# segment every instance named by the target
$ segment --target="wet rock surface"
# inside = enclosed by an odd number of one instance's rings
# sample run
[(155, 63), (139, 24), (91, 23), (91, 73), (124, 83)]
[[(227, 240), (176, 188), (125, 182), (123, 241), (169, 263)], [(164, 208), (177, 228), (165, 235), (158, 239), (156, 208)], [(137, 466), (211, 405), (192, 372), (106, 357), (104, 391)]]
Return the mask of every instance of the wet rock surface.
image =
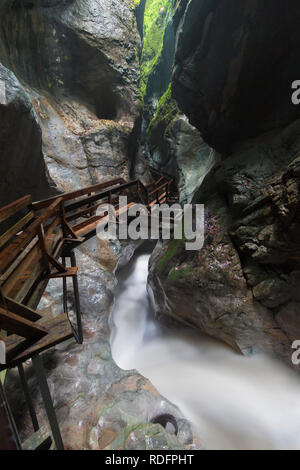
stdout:
[[(65, 448), (77, 450), (86, 449), (94, 450), (139, 449), (192, 449), (196, 447), (197, 440), (189, 423), (183, 416), (178, 408), (162, 397), (147, 379), (134, 370), (123, 371), (115, 363), (111, 355), (110, 342), (109, 314), (113, 305), (114, 291), (117, 281), (113, 273), (100, 267), (97, 244), (94, 239), (77, 251), (77, 263), (79, 267), (79, 280), (84, 337), (83, 345), (77, 345), (73, 339), (43, 354), (47, 378), (60, 426)], [(7, 388), (19, 427), (22, 429), (22, 437), (32, 433), (30, 420), (26, 413), (16, 371), (10, 371), (7, 381)], [(54, 315), (60, 313), (62, 308), (62, 283), (52, 280), (40, 305), (40, 309), (51, 309)], [(40, 423), (46, 422), (32, 366), (28, 363), (25, 368), (34, 402), (38, 405)], [(178, 427), (178, 433), (170, 432), (160, 425), (151, 423), (152, 418), (162, 414), (170, 414), (175, 417)], [(134, 245), (120, 246), (117, 241), (112, 248), (116, 260), (124, 264), (134, 254)], [(70, 285), (70, 299), (72, 305), (72, 294)]]
[(0, 3), (1, 32), (0, 37), (0, 61), (15, 73), (19, 80), (26, 86), (43, 132), (43, 152), (50, 174), (60, 190), (69, 190), (98, 182), (113, 176), (122, 176), (127, 178), (135, 159), (136, 147), (136, 137), (139, 131), (138, 121), (140, 113), (139, 70), (138, 55), (140, 47), (140, 38), (137, 30), (133, 3), (128, 0), (111, 2), (94, 0), (85, 1), (31, 2), (6, 0)]
[[(273, 5), (271, 16), (266, 5), (256, 1), (246, 1), (240, 4), (193, 0), (188, 2), (182, 0), (175, 3), (173, 22), (177, 35), (170, 97), (158, 110), (149, 130), (149, 145), (152, 158), (160, 165), (178, 166), (176, 172), (183, 202), (190, 198), (196, 203), (205, 204), (205, 247), (198, 253), (186, 253), (183, 241), (173, 241), (158, 246), (152, 256), (149, 282), (154, 294), (158, 315), (178, 319), (221, 339), (243, 353), (266, 351), (291, 361), (291, 341), (298, 337), (300, 321), (296, 314), (299, 298), (297, 291), (299, 266), (299, 187), (298, 174), (299, 144), (299, 107), (292, 104), (292, 83), (300, 72), (295, 55), (299, 47), (299, 36), (296, 32), (300, 18), (297, 4), (293, 0), (284, 4)], [(182, 113), (186, 114), (190, 124), (183, 122)]]
[(290, 361), (291, 341), (297, 338), (299, 329), (296, 308), (299, 304), (298, 285), (299, 262), (297, 254), (299, 250), (299, 183), (298, 173), (299, 122), (295, 122), (280, 133), (267, 135), (245, 144), (235, 153), (217, 166), (209, 173), (193, 200), (205, 203), (205, 245), (199, 252), (186, 252), (184, 241), (175, 241), (157, 248), (152, 257), (150, 272), (150, 283), (156, 299), (157, 311), (161, 314), (166, 313), (223, 340), (243, 353), (262, 351), (273, 353)]
[[(300, 75), (299, 63), (297, 59), (300, 42), (298, 31), (300, 24), (299, 6), (296, 0), (275, 3), (256, 0), (247, 0), (238, 4), (233, 0), (224, 3), (217, 0), (191, 0), (181, 16), (173, 77), (174, 95), (183, 111), (189, 118), (192, 124), (199, 129), (206, 142), (223, 154), (231, 152), (234, 143), (286, 125), (299, 117), (299, 107), (293, 105), (291, 98), (293, 81)], [(180, 3), (183, 8), (186, 2), (182, 0)]]
[(40, 126), (29, 97), (26, 91), (13, 73), (0, 64), (0, 165), (2, 169), (0, 196), (1, 206), (5, 205), (22, 196), (29, 193), (36, 199), (45, 197), (51, 193), (51, 184), (43, 157), (42, 148), (42, 138)]
[(172, 98), (167, 96), (156, 113), (148, 129), (147, 138), (149, 155), (152, 165), (169, 174), (176, 178), (179, 195), (180, 203), (190, 203), (203, 181), (207, 174), (218, 160), (218, 154), (204, 142), (198, 130), (189, 123), (187, 117), (181, 113), (176, 103)]
[[(159, 53), (148, 54), (148, 70), (143, 118), (140, 92), (142, 15), (146, 3), (142, 1), (135, 22), (135, 5), (129, 0), (1, 0), (0, 11), (0, 86), (5, 82), (5, 95), (0, 87), (0, 165), (6, 168), (0, 195), (3, 204), (29, 191), (35, 199), (48, 196), (55, 189), (69, 191), (113, 177), (136, 177), (148, 182), (141, 142), (150, 163), (177, 177), (181, 202), (205, 203), (205, 243), (201, 252), (186, 252), (183, 240), (158, 243), (151, 260), (149, 282), (153, 292), (158, 315), (203, 331), (224, 341), (241, 353), (269, 352), (290, 362), (291, 341), (300, 337), (299, 260), (299, 182), (300, 108), (291, 104), (291, 83), (300, 76), (298, 56), (300, 19), (298, 1), (276, 2), (254, 0), (219, 2), (215, 0), (177, 0), (158, 9)], [(148, 380), (135, 371), (122, 371), (112, 360), (109, 342), (109, 313), (113, 304), (116, 265), (126, 264), (136, 247), (115, 242), (104, 246), (100, 264), (97, 245), (90, 243), (77, 252), (85, 342), (82, 346), (71, 341), (44, 354), (46, 370), (66, 449), (169, 449), (194, 448), (196, 440), (190, 425), (175, 406), (159, 395)], [(7, 386), (24, 437), (31, 431), (15, 372), (9, 374)], [(52, 281), (40, 307), (56, 315), (62, 310), (62, 286)], [(152, 420), (159, 415), (173, 415), (178, 425), (177, 436)], [(26, 371), (35, 403), (41, 404), (32, 367), (27, 363)], [(45, 418), (40, 410), (39, 420), (44, 423)]]

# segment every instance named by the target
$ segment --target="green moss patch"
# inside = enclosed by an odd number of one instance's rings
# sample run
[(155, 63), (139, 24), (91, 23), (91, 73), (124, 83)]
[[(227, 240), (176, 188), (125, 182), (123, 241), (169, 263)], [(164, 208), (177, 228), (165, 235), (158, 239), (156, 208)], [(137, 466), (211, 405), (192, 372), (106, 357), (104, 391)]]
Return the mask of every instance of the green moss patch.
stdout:
[(166, 129), (170, 123), (178, 116), (179, 110), (178, 106), (176, 102), (172, 97), (172, 85), (170, 82), (168, 89), (161, 98), (158, 105), (157, 110), (147, 129), (147, 135), (149, 135), (152, 129), (157, 126), (161, 123), (163, 123)]
[(168, 20), (171, 7), (171, 0), (147, 0), (145, 9), (144, 22), (144, 38), (141, 62), (141, 89), (143, 96), (145, 95), (149, 76), (160, 57), (162, 49), (165, 30)]
[(177, 253), (181, 251), (183, 244), (183, 240), (171, 240), (166, 251), (160, 260), (158, 267), (159, 271), (162, 272), (169, 264), (172, 259), (176, 254)]
[(173, 281), (178, 281), (178, 282), (182, 281), (186, 281), (187, 276), (192, 272), (193, 266), (191, 265), (181, 269), (174, 269), (170, 272), (168, 276), (168, 280)]

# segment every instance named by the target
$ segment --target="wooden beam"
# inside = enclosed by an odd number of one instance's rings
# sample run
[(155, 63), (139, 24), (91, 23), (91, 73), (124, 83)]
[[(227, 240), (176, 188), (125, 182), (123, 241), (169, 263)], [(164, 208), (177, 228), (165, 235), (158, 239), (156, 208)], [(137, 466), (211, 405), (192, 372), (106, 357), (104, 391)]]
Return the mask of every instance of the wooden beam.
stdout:
[(122, 178), (119, 178), (101, 183), (96, 184), (82, 189), (66, 193), (56, 196), (40, 201), (35, 202), (31, 205), (35, 210), (39, 210), (49, 206), (54, 200), (60, 197), (65, 201), (71, 200), (86, 194), (98, 191), (101, 189), (104, 189), (108, 187), (117, 185), (125, 183), (125, 180)]
[(4, 221), (14, 214), (23, 209), (26, 207), (28, 207), (31, 202), (31, 196), (27, 195), (7, 205), (0, 209), (0, 222)]
[[(78, 224), (76, 227), (76, 232), (77, 236), (84, 237), (85, 237), (89, 236), (91, 232), (92, 233), (96, 232), (98, 224), (107, 224), (108, 220), (108, 216), (102, 216), (104, 217), (96, 216), (82, 224)], [(116, 217), (120, 216), (122, 213), (128, 211), (128, 209), (136, 204), (135, 202), (132, 202), (125, 206), (120, 209), (116, 209)]]
[(76, 276), (78, 271), (78, 267), (69, 267), (71, 268), (67, 268), (65, 272), (50, 273), (49, 277), (50, 279), (55, 278), (59, 278), (72, 277)]
[(29, 437), (26, 441), (22, 443), (22, 450), (49, 450), (50, 447), (52, 443), (52, 439), (47, 428), (45, 427), (41, 427), (41, 428)]
[(43, 260), (44, 260), (45, 268), (49, 273), (50, 271), (50, 270), (48, 254), (45, 240), (45, 236), (43, 226), (42, 224), (37, 227), (37, 232), (39, 240), (39, 247), (40, 247)]
[(0, 307), (0, 322), (1, 328), (5, 329), (5, 330), (18, 335), (25, 338), (30, 339), (38, 339), (47, 334), (47, 330), (40, 326), (22, 317), (4, 309)]
[(66, 268), (58, 261), (52, 256), (47, 253), (47, 257), (50, 264), (56, 268), (59, 273), (65, 273), (67, 272), (67, 268)]
[(14, 236), (25, 226), (34, 218), (34, 214), (33, 211), (30, 211), (12, 227), (7, 230), (0, 238), (0, 248), (3, 246)]
[(4, 296), (4, 305), (1, 307), (6, 308), (13, 313), (29, 320), (33, 322), (37, 321), (42, 318), (36, 311), (20, 303), (19, 303), (12, 299)]
[(2, 285), (10, 276), (13, 272), (27, 256), (30, 252), (35, 246), (38, 242), (38, 237), (36, 236), (31, 242), (20, 254), (15, 260), (8, 268), (0, 277), (0, 285)]
[[(82, 210), (80, 210), (71, 214), (68, 217), (67, 215), (67, 220), (68, 222), (81, 218), (86, 215), (89, 214), (94, 214), (98, 208), (99, 207), (103, 204), (105, 204), (104, 202), (100, 202)], [(91, 215), (92, 218), (93, 215)]]
[(73, 333), (71, 325), (66, 313), (54, 317), (48, 315), (39, 322), (47, 329), (48, 334), (33, 344), (32, 344), (27, 340), (22, 340), (15, 335), (11, 336), (6, 339), (6, 343), (7, 363), (9, 367), (13, 367), (22, 362), (30, 358), (34, 355), (38, 354), (56, 345), (73, 337)]
[(148, 193), (148, 196), (150, 196), (156, 193), (156, 192), (161, 190), (167, 187), (168, 186), (168, 182), (167, 182), (163, 183), (163, 184), (159, 186), (154, 188), (153, 190)]
[(116, 187), (94, 195), (80, 199), (80, 200), (69, 205), (65, 207), (66, 213), (70, 212), (81, 207), (95, 202), (106, 197), (109, 197), (109, 193), (115, 194), (116, 193), (121, 194), (123, 190), (129, 189), (135, 186), (137, 186), (139, 180), (135, 180), (128, 183), (123, 184)]
[(100, 221), (103, 217), (104, 216), (94, 216), (90, 218), (85, 220), (85, 221), (79, 223), (74, 226), (73, 225), (73, 229), (77, 235), (78, 237), (78, 231), (90, 225), (95, 223), (96, 222)]
[(23, 260), (13, 272), (9, 278), (3, 283), (2, 288), (3, 294), (19, 302), (23, 303), (23, 300), (32, 285), (41, 273), (45, 272), (45, 266), (39, 246), (35, 246), (27, 255)]
[(9, 245), (4, 248), (0, 254), (0, 272), (2, 273), (5, 269), (18, 255), (20, 250), (26, 246), (37, 234), (38, 229), (40, 226), (57, 212), (59, 206), (62, 199), (60, 197), (48, 207), (43, 214), (39, 217), (13, 241)]

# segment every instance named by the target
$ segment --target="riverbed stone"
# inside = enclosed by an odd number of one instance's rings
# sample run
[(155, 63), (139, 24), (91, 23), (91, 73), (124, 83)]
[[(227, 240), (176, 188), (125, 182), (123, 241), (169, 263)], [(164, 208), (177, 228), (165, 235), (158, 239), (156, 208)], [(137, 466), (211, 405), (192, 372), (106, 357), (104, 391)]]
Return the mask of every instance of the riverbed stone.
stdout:
[[(49, 386), (54, 403), (64, 443), (66, 449), (79, 450), (158, 449), (161, 444), (167, 449), (192, 449), (199, 446), (193, 428), (177, 407), (161, 396), (150, 381), (134, 370), (121, 370), (114, 361), (111, 354), (109, 320), (117, 281), (114, 273), (109, 270), (101, 268), (97, 256), (97, 240), (92, 239), (76, 251), (77, 263), (79, 267), (79, 281), (84, 339), (83, 345), (76, 344), (74, 338), (42, 354)], [(7, 388), (22, 438), (31, 433), (30, 419), (27, 412), (16, 370), (8, 373)], [(55, 305), (56, 315), (62, 308), (62, 289), (61, 282), (52, 279), (39, 307), (51, 309)], [(30, 361), (25, 368), (32, 396), (38, 411), (39, 421), (47, 425), (39, 392)], [(169, 413), (178, 420), (180, 432), (177, 437), (159, 425), (153, 426), (150, 422), (155, 415)], [(118, 246), (120, 251), (116, 258), (129, 260), (128, 253), (134, 254), (134, 248), (125, 250), (126, 254), (121, 255), (124, 242)], [(69, 296), (72, 304), (72, 289), (70, 284)], [(73, 318), (72, 307), (69, 315)]]

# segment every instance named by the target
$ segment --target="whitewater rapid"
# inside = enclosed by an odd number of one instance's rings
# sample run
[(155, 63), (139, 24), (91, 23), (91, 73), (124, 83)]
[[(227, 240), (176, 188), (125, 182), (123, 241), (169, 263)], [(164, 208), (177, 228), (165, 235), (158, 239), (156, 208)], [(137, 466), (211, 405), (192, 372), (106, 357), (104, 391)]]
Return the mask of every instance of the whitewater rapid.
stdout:
[(236, 353), (222, 343), (194, 331), (167, 329), (156, 323), (147, 290), (148, 263), (150, 255), (140, 252), (133, 259), (129, 266), (118, 273), (119, 282), (112, 319), (111, 343), (113, 356), (116, 363), (125, 370), (136, 369), (151, 381), (161, 394), (178, 406), (184, 414), (194, 425), (205, 448), (210, 449), (300, 449), (300, 378), (286, 366), (264, 355), (244, 357)]

